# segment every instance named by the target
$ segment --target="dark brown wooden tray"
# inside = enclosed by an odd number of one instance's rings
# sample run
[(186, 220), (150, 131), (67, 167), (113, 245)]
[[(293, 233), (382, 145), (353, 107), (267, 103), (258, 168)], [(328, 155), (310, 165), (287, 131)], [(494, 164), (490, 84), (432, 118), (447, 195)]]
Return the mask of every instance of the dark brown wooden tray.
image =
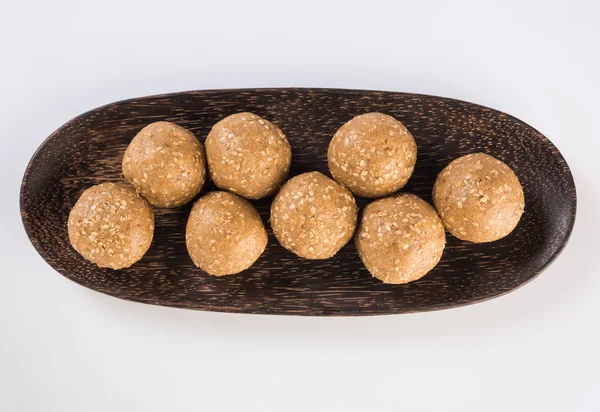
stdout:
[[(576, 209), (576, 190), (569, 167), (555, 146), (538, 131), (509, 115), (478, 105), (446, 98), (404, 93), (324, 89), (256, 89), (196, 91), (140, 98), (110, 104), (88, 112), (68, 122), (49, 137), (36, 152), (26, 169), (21, 188), (21, 212), (25, 230), (36, 249), (49, 265), (66, 277), (86, 287), (123, 299), (159, 305), (211, 311), (308, 315), (366, 315), (417, 312), (448, 308), (479, 302), (507, 293), (535, 278), (556, 258), (566, 244), (574, 224)], [(209, 276), (193, 265), (186, 251), (184, 239), (186, 222), (191, 205), (174, 210), (156, 209), (156, 229), (153, 244), (144, 258), (129, 269), (118, 271), (99, 268), (83, 259), (69, 244), (66, 228), (68, 213), (83, 190), (97, 183), (121, 180), (121, 157), (130, 140), (146, 124), (160, 120), (168, 120), (192, 130), (203, 143), (212, 126), (223, 117), (241, 111), (251, 111), (277, 124), (287, 134), (293, 149), (291, 176), (316, 169), (328, 175), (326, 155), (329, 142), (336, 129), (355, 115), (372, 111), (387, 113), (402, 121), (414, 135), (418, 146), (418, 158), (415, 172), (403, 191), (415, 193), (431, 203), (431, 191), (437, 173), (452, 160), (463, 154), (482, 151), (501, 159), (514, 169), (524, 188), (526, 205), (522, 220), (511, 235), (495, 243), (471, 244), (448, 235), (446, 250), (439, 265), (421, 280), (405, 285), (386, 285), (371, 277), (357, 255), (352, 241), (331, 259), (315, 261), (301, 259), (281, 247), (273, 236), (268, 223), (271, 198), (254, 201), (269, 231), (269, 243), (264, 253), (252, 268), (238, 275), (219, 278)], [(209, 181), (202, 193), (216, 189)], [(364, 199), (357, 199), (361, 208), (368, 202)]]

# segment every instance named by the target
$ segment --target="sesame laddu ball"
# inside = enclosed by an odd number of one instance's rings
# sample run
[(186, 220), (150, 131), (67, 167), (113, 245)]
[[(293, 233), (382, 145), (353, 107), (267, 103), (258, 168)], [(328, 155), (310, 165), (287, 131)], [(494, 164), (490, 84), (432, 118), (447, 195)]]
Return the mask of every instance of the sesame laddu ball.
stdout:
[(142, 258), (150, 246), (154, 231), (154, 215), (151, 207), (132, 187), (119, 183), (104, 183), (91, 187), (84, 191), (70, 212), (68, 220), (68, 233), (69, 239), (74, 249), (86, 259), (101, 267), (116, 269), (127, 268)]
[(489, 155), (482, 153), (476, 153), (463, 156), (453, 161), (443, 169), (436, 179), (433, 190), (433, 200), (447, 230), (457, 238), (477, 243), (494, 241), (509, 235), (517, 225), (524, 211), (524, 196), (522, 187), (515, 173), (503, 162)]
[(351, 239), (356, 225), (358, 209), (352, 194), (344, 187), (318, 172), (309, 172), (295, 177), (286, 182), (277, 195), (271, 207), (271, 224), (275, 235), (281, 245), (299, 256), (310, 259), (323, 259), (331, 257)]
[(398, 284), (407, 283), (421, 278), (437, 265), (442, 255), (445, 244), (445, 234), (443, 225), (435, 210), (428, 204), (417, 196), (410, 194), (402, 194), (397, 196), (381, 199), (373, 202), (366, 207), (355, 238), (355, 243), (360, 257), (371, 274), (385, 283)]
[(249, 199), (258, 199), (273, 194), (287, 177), (291, 161), (291, 148), (285, 135), (276, 125), (252, 113), (245, 112), (228, 116), (214, 125), (205, 142), (210, 176), (213, 181), (219, 188), (233, 192)]
[(262, 221), (256, 209), (246, 200), (231, 193), (218, 191), (209, 193), (197, 200), (191, 211), (186, 228), (186, 244), (188, 252), (194, 263), (203, 270), (211, 275), (220, 276), (238, 273), (248, 268), (257, 260), (264, 250), (267, 244), (267, 234)]
[(355, 194), (362, 197), (373, 198), (384, 196), (393, 193), (405, 185), (413, 172), (416, 161), (417, 148), (414, 138), (405, 126), (399, 121), (388, 115), (380, 113), (368, 113), (355, 117), (346, 123), (336, 132), (331, 141), (328, 150), (328, 162), (330, 171), (335, 180), (347, 187)]
[(202, 146), (193, 133), (173, 123), (162, 121), (150, 124), (144, 128), (134, 137), (123, 156), (122, 169), (125, 179), (132, 184), (139, 193), (143, 196), (154, 206), (162, 208), (174, 208), (185, 204), (192, 200), (200, 191), (205, 182), (206, 170), (204, 154)]

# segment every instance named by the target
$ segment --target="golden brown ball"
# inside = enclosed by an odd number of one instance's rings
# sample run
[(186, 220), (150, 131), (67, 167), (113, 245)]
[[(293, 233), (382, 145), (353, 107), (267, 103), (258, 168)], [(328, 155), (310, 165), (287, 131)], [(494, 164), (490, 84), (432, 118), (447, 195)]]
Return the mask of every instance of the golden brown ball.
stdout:
[(356, 246), (361, 259), (371, 274), (385, 283), (400, 284), (411, 282), (421, 278), (437, 265), (442, 255), (445, 245), (445, 234), (443, 225), (436, 211), (428, 204), (417, 196), (410, 194), (401, 194), (396, 196), (382, 199), (372, 202), (365, 209), (355, 239)]
[(70, 212), (68, 220), (68, 233), (71, 244), (84, 258), (102, 267), (117, 269), (127, 268), (142, 258), (150, 246), (154, 231), (154, 215), (151, 207), (132, 187), (119, 183), (104, 183), (91, 187), (84, 191)]
[(281, 130), (274, 124), (252, 113), (244, 112), (228, 116), (214, 125), (205, 142), (210, 176), (213, 181), (219, 188), (233, 192), (249, 199), (258, 199), (273, 194), (287, 177), (291, 162), (291, 150), (288, 140)]
[(494, 241), (507, 236), (517, 225), (524, 211), (524, 196), (522, 188), (516, 175), (505, 163), (489, 155), (482, 153), (476, 153), (463, 156), (451, 162), (438, 176), (434, 185), (433, 194), (434, 205), (440, 214), (446, 228), (451, 234), (460, 239), (478, 243)]
[(173, 123), (162, 121), (151, 124), (143, 128), (132, 140), (123, 157), (122, 168), (125, 179), (131, 183), (141, 195), (145, 197), (155, 207), (173, 208), (186, 204), (198, 194), (204, 185), (206, 174), (205, 158), (202, 146), (193, 133)]
[(197, 200), (191, 211), (186, 228), (186, 245), (191, 258), (196, 265), (209, 274), (217, 276), (236, 274), (250, 267), (261, 255), (267, 244), (267, 234), (262, 221), (257, 211), (247, 200), (228, 192), (217, 191), (209, 193)]
[(351, 239), (356, 225), (358, 209), (352, 194), (344, 187), (318, 172), (310, 172), (302, 174), (291, 179), (282, 187), (271, 206), (271, 224), (275, 235), (282, 246), (301, 257), (312, 259), (323, 259), (331, 257)]
[(399, 121), (388, 115), (380, 113), (368, 113), (355, 117), (342, 126), (335, 134), (329, 146), (328, 153), (328, 160), (329, 168), (334, 179), (350, 189), (355, 194), (362, 197), (373, 198), (384, 196), (392, 193), (403, 187), (409, 179), (414, 169), (416, 161), (417, 148), (414, 138), (405, 126)]

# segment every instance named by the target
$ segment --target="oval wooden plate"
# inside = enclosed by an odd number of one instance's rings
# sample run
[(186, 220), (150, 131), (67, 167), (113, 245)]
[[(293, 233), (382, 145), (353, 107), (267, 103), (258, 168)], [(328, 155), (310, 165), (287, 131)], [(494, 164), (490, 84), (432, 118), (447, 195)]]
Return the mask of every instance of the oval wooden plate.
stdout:
[[(322, 89), (254, 89), (195, 91), (132, 99), (100, 107), (71, 120), (50, 136), (36, 152), (26, 170), (21, 189), (21, 214), (27, 234), (40, 255), (62, 275), (86, 287), (123, 299), (159, 305), (193, 309), (231, 312), (308, 315), (366, 315), (416, 312), (448, 308), (478, 302), (507, 293), (535, 278), (556, 258), (566, 244), (573, 226), (576, 212), (576, 191), (569, 167), (555, 146), (535, 129), (509, 115), (478, 105), (446, 98), (404, 93)], [(451, 160), (468, 153), (483, 151), (503, 160), (515, 171), (524, 188), (526, 203), (525, 212), (517, 228), (506, 238), (489, 244), (470, 244), (448, 235), (446, 249), (438, 266), (421, 280), (405, 285), (386, 285), (371, 277), (360, 260), (352, 241), (331, 259), (319, 261), (300, 259), (280, 246), (272, 234), (268, 223), (271, 198), (253, 202), (258, 209), (269, 232), (269, 244), (261, 257), (249, 270), (237, 275), (218, 278), (209, 276), (193, 265), (185, 246), (185, 227), (191, 204), (175, 210), (156, 209), (156, 228), (153, 244), (143, 259), (126, 270), (102, 269), (86, 261), (70, 246), (67, 234), (67, 219), (70, 210), (84, 189), (101, 182), (122, 180), (121, 160), (128, 143), (141, 128), (154, 121), (165, 120), (174, 122), (193, 131), (202, 143), (213, 125), (225, 116), (242, 111), (251, 111), (277, 124), (289, 138), (293, 151), (291, 176), (316, 169), (328, 175), (326, 152), (331, 137), (342, 124), (358, 114), (374, 111), (385, 112), (403, 122), (413, 134), (419, 147), (416, 170), (403, 191), (415, 193), (431, 203), (431, 191), (436, 176)], [(202, 193), (216, 189), (209, 181)], [(369, 202), (365, 199), (356, 199), (362, 208)]]

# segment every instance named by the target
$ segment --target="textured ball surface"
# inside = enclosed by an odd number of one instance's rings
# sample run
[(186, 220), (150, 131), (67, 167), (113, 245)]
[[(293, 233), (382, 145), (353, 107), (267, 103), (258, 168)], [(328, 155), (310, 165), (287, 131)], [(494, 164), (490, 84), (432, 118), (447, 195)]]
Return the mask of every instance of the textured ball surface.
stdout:
[(252, 113), (245, 112), (228, 116), (216, 124), (212, 129), (205, 142), (210, 176), (214, 183), (221, 189), (233, 192), (249, 199), (258, 199), (273, 194), (287, 177), (291, 162), (291, 150), (288, 140), (281, 130), (274, 124)]
[(351, 239), (356, 225), (358, 209), (352, 194), (344, 187), (318, 172), (309, 172), (290, 179), (280, 190), (271, 206), (271, 224), (275, 235), (281, 245), (299, 256), (310, 259), (323, 259), (331, 257)]
[(520, 183), (516, 175), (506, 164), (491, 156), (483, 153), (476, 153), (463, 156), (453, 161), (443, 169), (436, 179), (433, 190), (433, 200), (446, 228), (451, 234), (460, 239), (478, 243), (494, 241), (507, 236), (517, 225), (524, 211), (524, 194)]
[(250, 267), (261, 255), (267, 244), (267, 234), (262, 221), (257, 211), (247, 200), (228, 192), (217, 191), (209, 193), (197, 200), (191, 211), (186, 228), (186, 245), (190, 256), (196, 265), (209, 274), (217, 276), (236, 274)]
[(399, 121), (390, 116), (380, 113), (368, 113), (353, 118), (341, 127), (335, 134), (328, 148), (328, 160), (329, 168), (334, 179), (348, 188), (355, 194), (362, 197), (373, 198), (384, 196), (393, 193), (405, 185), (413, 172), (416, 161), (417, 148), (414, 138), (405, 126)]
[(117, 269), (127, 268), (142, 258), (150, 246), (154, 231), (154, 215), (151, 207), (132, 187), (119, 183), (104, 183), (91, 187), (84, 191), (70, 212), (68, 220), (68, 236), (73, 247), (86, 259), (102, 267)]
[(171, 208), (180, 206), (189, 202), (198, 194), (204, 185), (206, 174), (206, 168), (204, 154), (202, 146), (193, 133), (173, 123), (161, 121), (153, 123), (143, 128), (132, 140), (123, 157), (122, 168), (125, 179), (131, 183), (139, 193), (143, 196), (154, 206), (163, 208)]
[(437, 265), (442, 255), (445, 245), (445, 233), (443, 225), (436, 211), (428, 204), (417, 196), (410, 194), (402, 194), (397, 196), (381, 199), (373, 202), (366, 207), (355, 238), (356, 246), (361, 259), (371, 274), (385, 283), (400, 284), (407, 283), (421, 278)]

